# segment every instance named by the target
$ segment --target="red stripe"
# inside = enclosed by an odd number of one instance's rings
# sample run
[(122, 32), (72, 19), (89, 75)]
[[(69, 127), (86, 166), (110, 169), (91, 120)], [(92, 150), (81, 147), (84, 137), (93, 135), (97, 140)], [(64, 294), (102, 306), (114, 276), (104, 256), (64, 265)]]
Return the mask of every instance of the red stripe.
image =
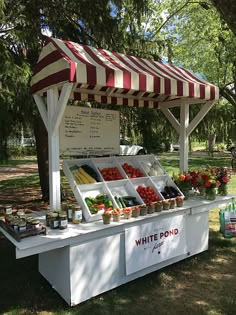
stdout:
[(101, 103), (107, 104), (107, 96), (101, 96)]
[(214, 94), (216, 94), (215, 91), (215, 87), (211, 85), (210, 88), (210, 100), (214, 100), (216, 95)]
[(139, 107), (139, 101), (135, 99), (133, 101), (133, 107)]
[(171, 93), (171, 80), (167, 78), (165, 78), (165, 95), (170, 95)]
[[(114, 75), (114, 70), (107, 65), (106, 63), (102, 62), (98, 56), (94, 53), (92, 49), (89, 47), (85, 45), (81, 45), (87, 53), (96, 63), (100, 65), (104, 68), (105, 68), (106, 78), (106, 82), (107, 86), (112, 87), (114, 87), (115, 80)], [(98, 50), (101, 54), (103, 50), (102, 49), (98, 49)], [(106, 57), (105, 55), (106, 59), (109, 59)]]
[(62, 59), (62, 57), (61, 53), (57, 50), (56, 50), (52, 52), (39, 61), (34, 68), (33, 76), (39, 72), (44, 68), (48, 66), (50, 64), (59, 60), (60, 59)]
[(149, 107), (149, 101), (144, 101), (144, 107), (147, 108)]
[(159, 108), (159, 103), (155, 101), (154, 103), (153, 101), (153, 104), (154, 108)]
[(113, 105), (117, 105), (117, 97), (111, 97), (111, 104)]
[(123, 100), (123, 105), (128, 106), (128, 100), (129, 99), (125, 98)]
[(154, 77), (154, 92), (160, 94), (160, 78), (158, 77)]
[(74, 93), (74, 98), (75, 100), (79, 100), (80, 102), (81, 98), (81, 93), (75, 92)]
[(177, 81), (177, 96), (183, 96), (183, 82), (181, 81)]
[(70, 69), (69, 82), (76, 82), (76, 63), (69, 58), (66, 54), (56, 43), (52, 38), (51, 40), (53, 44), (61, 53), (63, 58), (65, 58), (70, 64)]
[(70, 69), (64, 69), (64, 70), (57, 72), (51, 75), (44, 78), (36, 83), (32, 85), (31, 89), (31, 93), (34, 94), (41, 90), (56, 84), (66, 81), (68, 81), (68, 78), (70, 74)]
[(200, 85), (199, 87), (200, 91), (200, 99), (205, 99), (205, 86), (201, 84)]
[(88, 101), (93, 101), (91, 102), (95, 101), (95, 96), (92, 94), (88, 94)]
[(192, 97), (193, 99), (194, 95), (194, 84), (190, 82), (188, 83), (189, 89), (189, 97)]

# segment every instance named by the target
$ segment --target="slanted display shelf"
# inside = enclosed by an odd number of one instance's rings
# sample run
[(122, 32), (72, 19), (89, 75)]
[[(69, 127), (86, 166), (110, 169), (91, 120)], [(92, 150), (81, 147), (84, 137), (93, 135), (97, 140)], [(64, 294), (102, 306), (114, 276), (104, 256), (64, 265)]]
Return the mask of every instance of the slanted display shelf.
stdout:
[(120, 208), (120, 198), (131, 197), (137, 205), (141, 205), (146, 202), (138, 193), (138, 187), (151, 187), (160, 200), (172, 198), (178, 195), (184, 196), (169, 175), (165, 171), (158, 160), (154, 155), (138, 155), (136, 156), (108, 157), (66, 160), (63, 161), (63, 170), (68, 180), (77, 201), (81, 206), (86, 222), (101, 220), (104, 209), (99, 209), (96, 211), (91, 211), (88, 206), (86, 199), (95, 198), (100, 195), (106, 195), (114, 207)]

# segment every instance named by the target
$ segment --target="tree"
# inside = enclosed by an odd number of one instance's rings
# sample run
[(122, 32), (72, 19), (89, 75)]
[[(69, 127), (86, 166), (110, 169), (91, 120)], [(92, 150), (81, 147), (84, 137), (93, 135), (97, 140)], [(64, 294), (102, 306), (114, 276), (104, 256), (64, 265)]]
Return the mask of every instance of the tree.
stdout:
[(235, 0), (212, 0), (213, 5), (215, 6), (224, 20), (235, 35), (236, 35), (236, 4)]
[[(146, 7), (146, 0), (141, 0), (137, 2), (133, 0), (126, 1), (118, 0), (111, 1), (107, 0), (101, 1), (86, 0), (76, 1), (56, 0), (52, 1), (34, 0), (21, 0), (17, 1), (11, 0), (0, 0), (0, 12), (1, 18), (0, 31), (1, 35), (0, 40), (2, 70), (0, 80), (2, 82), (1, 93), (1, 101), (0, 110), (3, 115), (0, 121), (0, 127), (1, 133), (0, 146), (6, 153), (7, 147), (7, 138), (10, 134), (9, 132), (11, 124), (15, 124), (15, 122), (24, 123), (24, 119), (30, 122), (35, 132), (37, 153), (40, 181), (43, 199), (48, 199), (48, 169), (47, 134), (36, 107), (29, 92), (29, 83), (32, 71), (36, 63), (45, 40), (42, 30), (50, 30), (55, 37), (61, 38), (108, 49), (125, 50), (123, 44), (124, 36), (123, 29), (120, 25), (121, 13), (125, 4), (129, 5), (133, 17), (136, 16), (138, 20)], [(9, 108), (5, 106), (8, 104)]]

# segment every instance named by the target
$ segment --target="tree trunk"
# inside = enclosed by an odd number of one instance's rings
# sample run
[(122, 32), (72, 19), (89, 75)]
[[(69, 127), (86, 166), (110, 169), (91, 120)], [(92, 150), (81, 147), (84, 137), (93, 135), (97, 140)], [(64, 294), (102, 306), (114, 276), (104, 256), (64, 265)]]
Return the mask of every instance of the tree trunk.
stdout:
[(214, 149), (216, 138), (216, 134), (210, 134), (208, 137), (208, 151), (210, 156), (213, 156)]
[(48, 156), (48, 134), (44, 124), (40, 116), (35, 116), (34, 119), (34, 132), (36, 143), (36, 149), (38, 165), (39, 176), (42, 195), (42, 200), (46, 202), (47, 201), (49, 201), (49, 177)]

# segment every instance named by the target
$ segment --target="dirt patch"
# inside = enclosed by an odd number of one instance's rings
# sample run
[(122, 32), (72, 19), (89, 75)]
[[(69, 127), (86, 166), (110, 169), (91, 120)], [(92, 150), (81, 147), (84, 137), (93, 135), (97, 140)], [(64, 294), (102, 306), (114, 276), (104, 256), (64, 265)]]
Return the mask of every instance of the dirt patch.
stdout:
[(28, 164), (24, 165), (21, 165), (13, 167), (0, 167), (0, 181), (6, 180), (9, 179), (16, 177), (20, 177), (33, 174), (37, 174), (38, 172), (38, 165), (36, 164)]
[[(41, 199), (41, 191), (40, 187), (18, 187), (14, 188), (8, 188), (0, 190), (0, 207), (4, 206), (4, 204), (12, 204), (14, 208), (18, 209), (31, 210), (35, 211), (44, 210), (48, 208), (48, 203), (44, 203)], [(34, 175), (38, 173), (38, 164), (26, 164), (12, 167), (0, 167), (0, 182), (3, 181), (19, 177)]]

